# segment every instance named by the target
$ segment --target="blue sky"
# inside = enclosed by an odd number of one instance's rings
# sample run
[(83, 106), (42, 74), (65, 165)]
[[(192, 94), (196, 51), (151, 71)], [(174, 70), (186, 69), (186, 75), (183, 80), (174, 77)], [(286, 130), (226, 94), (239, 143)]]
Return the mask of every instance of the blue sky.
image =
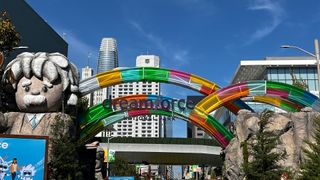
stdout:
[[(61, 0), (41, 1), (37, 0), (26, 0), (61, 36), (65, 34), (65, 38), (69, 45), (69, 58), (80, 68), (88, 64), (88, 53), (92, 53), (89, 64), (95, 69), (100, 42), (103, 37), (113, 37), (117, 39), (119, 55), (119, 65), (129, 67), (135, 66), (135, 59), (137, 55), (149, 53), (160, 56), (162, 67), (181, 70), (202, 76), (222, 86), (228, 85), (241, 59), (262, 59), (267, 56), (288, 56), (305, 55), (293, 49), (279, 49), (280, 44), (298, 45), (314, 53), (313, 38), (320, 38), (320, 0), (309, 0), (305, 1), (293, 0), (231, 0), (227, 1), (217, 0), (112, 0), (105, 1)], [(162, 87), (164, 94), (183, 99), (186, 94), (198, 94), (181, 88), (177, 88), (172, 85), (166, 85)], [(185, 136), (185, 124), (181, 122), (174, 122), (174, 136)]]

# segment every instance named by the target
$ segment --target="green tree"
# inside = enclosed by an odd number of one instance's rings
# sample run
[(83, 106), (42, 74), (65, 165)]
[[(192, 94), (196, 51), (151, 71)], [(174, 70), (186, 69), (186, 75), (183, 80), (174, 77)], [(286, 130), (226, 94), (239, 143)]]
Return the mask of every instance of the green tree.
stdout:
[[(4, 63), (5, 59), (9, 52), (13, 50), (13, 47), (19, 46), (18, 45), (20, 41), (20, 37), (19, 33), (15, 30), (15, 28), (8, 17), (6, 12), (4, 11), (0, 13), (0, 79), (2, 79), (3, 70), (2, 67)], [(7, 99), (4, 94), (4, 88), (2, 84), (0, 86), (0, 110), (3, 112), (7, 111), (7, 109), (2, 102), (6, 102)]]
[[(80, 167), (77, 155), (77, 141), (73, 135), (72, 128), (71, 130), (68, 128), (73, 126), (68, 123), (72, 123), (71, 119), (70, 121), (66, 120), (67, 116), (62, 115), (56, 117), (55, 122), (52, 126), (49, 142), (50, 142), (49, 165), (49, 179), (69, 179), (67, 180), (75, 179), (81, 179)], [(65, 132), (69, 130), (70, 133)]]
[(306, 80), (301, 79), (297, 79), (295, 75), (293, 70), (291, 68), (290, 76), (291, 74), (292, 80), (292, 85), (299, 88), (304, 90), (308, 90), (308, 86), (306, 82), (304, 81)]
[(271, 180), (278, 179), (285, 170), (285, 169), (278, 165), (279, 161), (285, 158), (286, 154), (283, 150), (283, 152), (274, 151), (279, 141), (279, 138), (274, 132), (266, 130), (266, 126), (270, 123), (269, 120), (272, 116), (273, 112), (269, 110), (263, 111), (260, 116), (259, 129), (253, 137), (242, 145), (248, 148), (249, 157), (253, 157), (252, 161), (244, 159), (245, 164), (243, 164), (243, 168), (246, 178), (250, 180)]
[(111, 173), (112, 175), (117, 176), (136, 176), (136, 170), (135, 165), (131, 165), (125, 160), (119, 157), (116, 157), (114, 162), (112, 162)]
[(300, 179), (307, 180), (316, 180), (320, 179), (320, 116), (318, 116), (314, 121), (314, 132), (313, 136), (315, 140), (315, 142), (314, 143), (310, 141), (305, 141), (308, 146), (308, 148), (303, 148), (303, 152), (305, 153), (306, 157), (306, 159), (304, 163), (302, 163), (301, 168), (301, 172), (300, 170), (301, 175)]
[(15, 47), (19, 45), (20, 40), (20, 36), (18, 32), (16, 30), (14, 26), (8, 16), (5, 10), (1, 13), (0, 20), (0, 52), (1, 52), (7, 53), (13, 50), (13, 47)]

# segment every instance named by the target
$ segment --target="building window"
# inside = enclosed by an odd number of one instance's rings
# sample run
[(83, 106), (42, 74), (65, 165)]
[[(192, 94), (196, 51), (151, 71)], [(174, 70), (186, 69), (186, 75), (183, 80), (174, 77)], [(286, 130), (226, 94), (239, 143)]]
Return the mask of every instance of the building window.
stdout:
[(145, 59), (145, 63), (148, 64), (150, 61), (150, 59)]

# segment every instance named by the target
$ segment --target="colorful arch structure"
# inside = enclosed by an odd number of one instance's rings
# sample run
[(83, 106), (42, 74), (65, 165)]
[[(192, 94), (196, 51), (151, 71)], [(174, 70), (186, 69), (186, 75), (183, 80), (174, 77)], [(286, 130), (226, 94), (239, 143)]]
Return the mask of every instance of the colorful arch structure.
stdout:
[[(220, 143), (222, 147), (226, 147), (229, 143), (233, 136), (224, 126), (211, 116), (205, 113), (199, 111), (195, 114), (192, 110), (187, 108), (186, 103), (179, 105), (177, 101), (173, 101), (172, 98), (160, 96), (161, 99), (166, 100), (173, 102), (171, 108), (167, 109), (155, 109), (151, 108), (143, 109), (135, 109), (121, 110), (118, 105), (114, 110), (112, 107), (105, 107), (102, 103), (92, 107), (81, 117), (80, 122), (81, 131), (80, 140), (83, 142), (89, 139), (99, 132), (103, 130), (107, 126), (122, 120), (129, 117), (133, 117), (143, 115), (157, 115), (172, 116), (189, 121), (201, 128), (211, 135)], [(129, 101), (134, 99), (135, 100), (150, 100), (155, 101), (159, 99), (159, 96), (151, 95), (133, 95), (119, 98), (114, 100), (115, 102), (119, 102), (119, 100), (125, 100)], [(181, 107), (184, 107), (182, 111)]]
[[(207, 80), (194, 75), (178, 71), (165, 69), (144, 67), (140, 68), (117, 69), (100, 74), (80, 82), (80, 91), (83, 96), (98, 89), (118, 84), (129, 82), (144, 81), (161, 82), (170, 83), (186, 87), (190, 89), (196, 90), (203, 94), (207, 95), (203, 100), (196, 105), (194, 109), (189, 109), (185, 111), (180, 111), (176, 106), (172, 109), (134, 109), (124, 110), (114, 109), (111, 107), (107, 108), (100, 104), (90, 108), (84, 115), (80, 121), (81, 131), (81, 140), (85, 141), (99, 132), (109, 125), (129, 117), (133, 117), (143, 115), (162, 115), (166, 116), (171, 115), (191, 122), (197, 126), (204, 129), (207, 133), (211, 135), (225, 148), (233, 137), (231, 133), (220, 123), (208, 114), (222, 106), (226, 106), (230, 110), (235, 113), (242, 109), (252, 109), (239, 99), (243, 97), (245, 101), (252, 101), (270, 104), (285, 110), (295, 112), (306, 106), (312, 107), (316, 111), (320, 111), (320, 100), (311, 93), (287, 84), (277, 82), (265, 81), (249, 81), (236, 84), (220, 89), (218, 85)], [(119, 98), (129, 100), (133, 98), (149, 100), (154, 100), (160, 96), (152, 95), (136, 95)], [(167, 97), (160, 97), (166, 99), (172, 99)]]
[[(231, 85), (221, 89), (214, 93), (209, 95), (206, 97), (196, 105), (195, 110), (198, 110), (202, 112), (209, 113), (220, 107), (225, 103), (242, 97), (252, 97), (256, 96), (263, 100), (261, 97), (270, 97), (269, 100), (272, 98), (277, 99), (282, 102), (281, 100), (284, 99), (291, 105), (296, 104), (297, 109), (308, 106), (312, 108), (316, 111), (320, 112), (320, 101), (318, 97), (304, 90), (288, 84), (277, 82), (260, 80), (258, 81), (249, 81)], [(278, 107), (285, 109), (288, 104), (280, 103)]]
[[(195, 109), (191, 109), (185, 108), (186, 104), (182, 104), (186, 110), (182, 111), (179, 108), (178, 101), (176, 101), (171, 108), (171, 110), (161, 109), (134, 109), (121, 111), (119, 106), (120, 100), (125, 100), (130, 102), (130, 100), (151, 100), (156, 101), (158, 98), (168, 100), (172, 102), (172, 98), (162, 96), (150, 95), (132, 95), (130, 96), (126, 96), (119, 98), (113, 100), (119, 104), (116, 104), (117, 109), (110, 107), (106, 108), (102, 103), (92, 107), (84, 114), (80, 120), (81, 134), (81, 140), (84, 141), (91, 138), (97, 133), (103, 130), (107, 126), (127, 118), (142, 115), (155, 115), (172, 116), (189, 121), (201, 128), (202, 128), (209, 134), (216, 138), (219, 143), (224, 147), (226, 146), (233, 137), (231, 133), (217, 120), (203, 111)], [(276, 106), (285, 110), (294, 112), (298, 111), (303, 107), (298, 105), (280, 97), (270, 96), (254, 96), (249, 99), (255, 102), (260, 102), (270, 104)]]
[(258, 102), (272, 105), (288, 112), (298, 112), (304, 107), (285, 99), (280, 97), (270, 96), (253, 96), (251, 97), (245, 97), (240, 99), (244, 101), (245, 102)]
[[(181, 86), (190, 89), (195, 90), (205, 95), (208, 95), (220, 89), (218, 85), (208, 80), (195, 75), (175, 70), (165, 69), (161, 68), (147, 67), (137, 67), (133, 68), (119, 68), (109, 71), (101, 73), (84, 80), (79, 83), (79, 90), (82, 97), (99, 89), (118, 84), (130, 82), (146, 81), (157, 82), (169, 83)], [(234, 101), (225, 103), (225, 106), (231, 111), (236, 114), (240, 109), (247, 109), (253, 111), (247, 104), (240, 100), (236, 100)]]

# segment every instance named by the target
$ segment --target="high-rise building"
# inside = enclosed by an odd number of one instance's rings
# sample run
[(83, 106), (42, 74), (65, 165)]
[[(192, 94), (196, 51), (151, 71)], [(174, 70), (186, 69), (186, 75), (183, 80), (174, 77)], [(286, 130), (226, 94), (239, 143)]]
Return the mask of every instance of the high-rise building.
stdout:
[[(97, 72), (98, 73), (109, 71), (117, 67), (118, 67), (118, 56), (117, 43), (115, 39), (113, 38), (103, 38), (100, 45), (98, 61)], [(94, 97), (93, 104), (96, 104), (101, 103), (107, 98), (108, 98), (111, 93), (111, 88), (108, 87), (94, 92)]]
[[(113, 136), (128, 137), (160, 137), (161, 133), (161, 121), (160, 116), (156, 115), (152, 115), (146, 119), (146, 118), (137, 117), (129, 119), (126, 119), (118, 123), (114, 124), (114, 128), (117, 131), (113, 131), (112, 134)], [(147, 94), (160, 95), (160, 84), (157, 82), (129, 82), (131, 83), (126, 83), (118, 85), (112, 87), (112, 98), (115, 98), (129, 95), (140, 94)], [(160, 57), (153, 55), (141, 55), (136, 58), (136, 67), (160, 67)]]
[[(92, 76), (93, 76), (93, 69), (88, 66), (84, 67), (86, 68), (82, 68), (81, 79), (82, 80), (86, 79)], [(88, 107), (92, 106), (93, 104), (93, 93), (91, 93), (85, 96), (88, 100)]]
[(117, 43), (115, 39), (113, 38), (103, 38), (100, 45), (98, 62), (97, 73), (99, 73), (111, 70), (117, 67), (118, 67), (118, 56)]

